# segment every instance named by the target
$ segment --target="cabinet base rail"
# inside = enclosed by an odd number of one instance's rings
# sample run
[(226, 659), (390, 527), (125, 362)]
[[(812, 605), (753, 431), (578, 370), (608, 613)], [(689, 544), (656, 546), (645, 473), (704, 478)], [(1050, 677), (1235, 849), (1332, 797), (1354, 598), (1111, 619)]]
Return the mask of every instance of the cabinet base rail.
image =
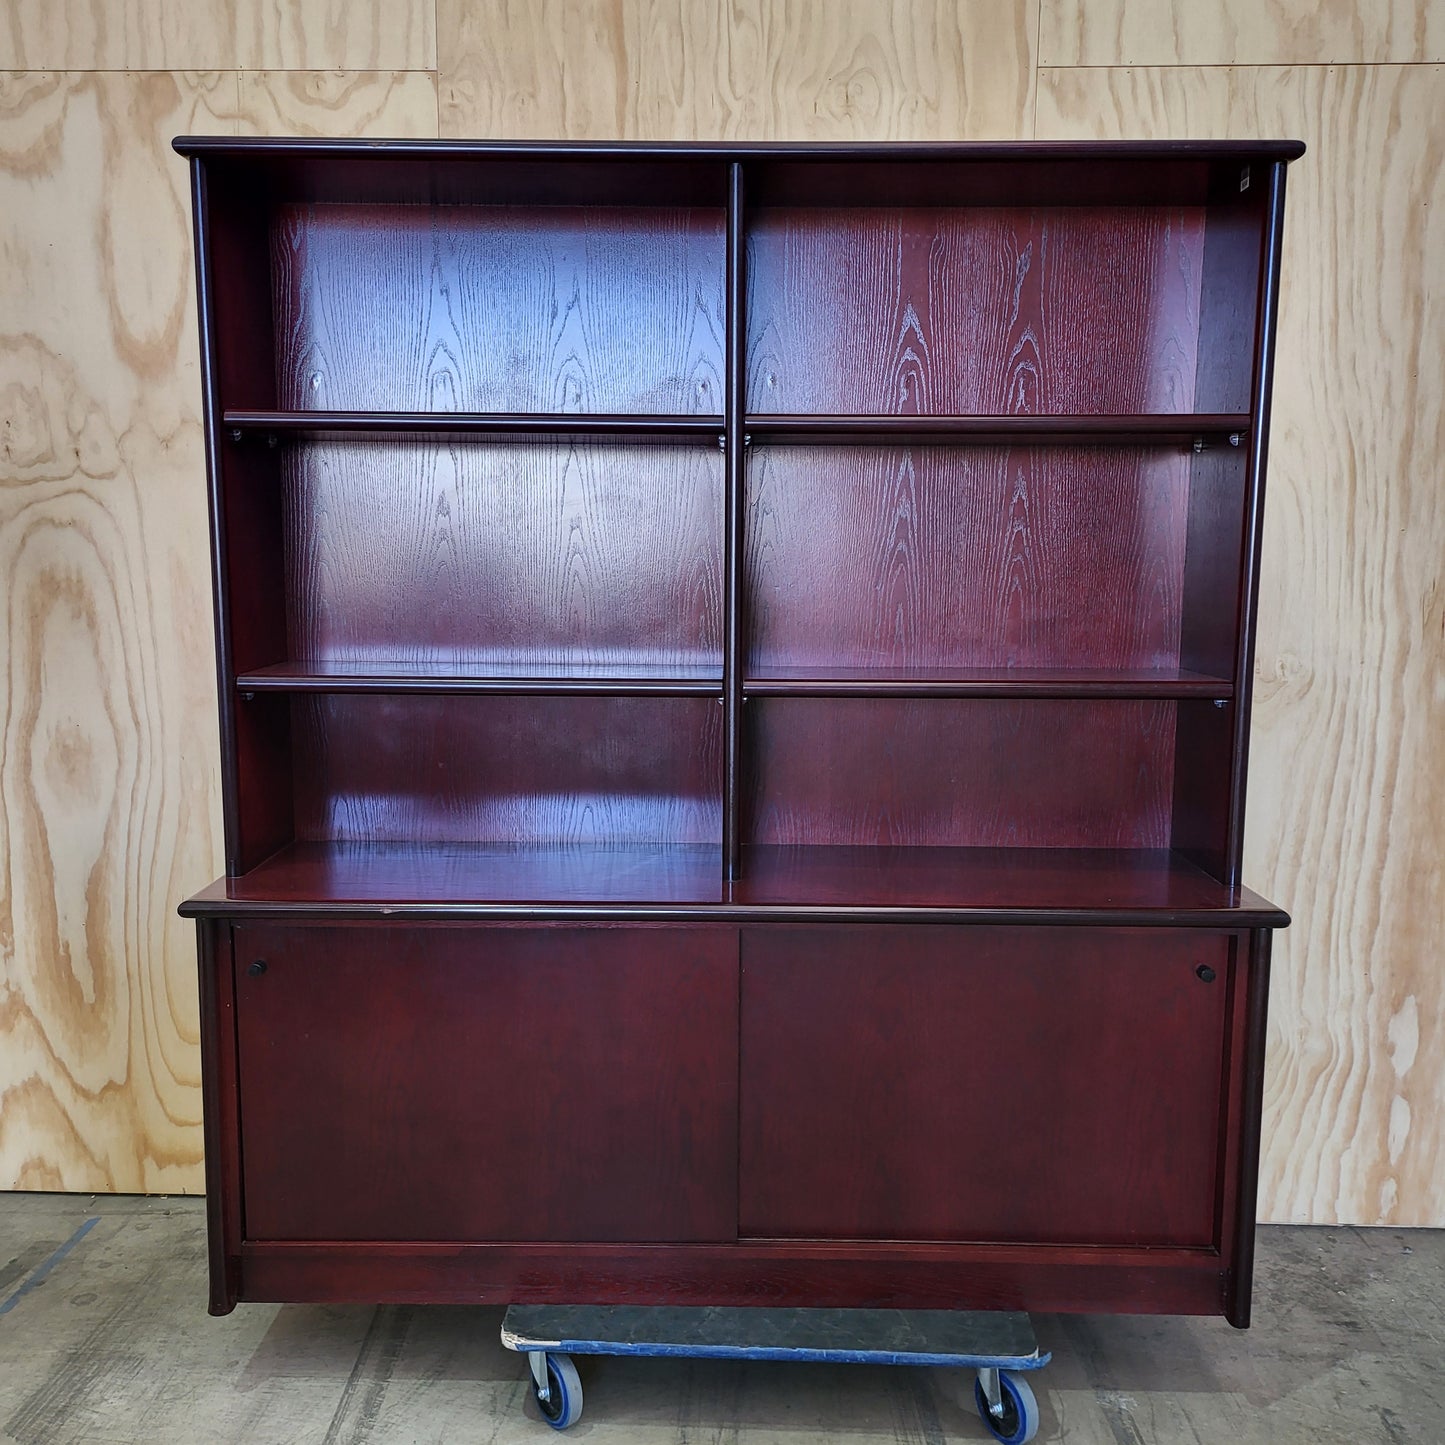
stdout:
[(885, 1245), (869, 1248), (811, 1245), (566, 1245), (393, 1242), (246, 1242), (213, 1282), (212, 1313), (227, 1313), (238, 1301), (326, 1303), (464, 1303), (818, 1307), (944, 1310), (1222, 1314), (1239, 1325), (1230, 1308), (1232, 1275), (1214, 1249), (910, 1245)]

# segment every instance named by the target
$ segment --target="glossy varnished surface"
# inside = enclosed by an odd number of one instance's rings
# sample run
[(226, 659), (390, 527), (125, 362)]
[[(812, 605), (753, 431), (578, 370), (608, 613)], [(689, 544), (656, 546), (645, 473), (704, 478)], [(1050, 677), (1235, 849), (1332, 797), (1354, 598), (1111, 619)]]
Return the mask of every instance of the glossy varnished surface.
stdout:
[(737, 966), (735, 933), (725, 929), (457, 930), (390, 927), (302, 929), (255, 924), (235, 929), (237, 1016), (248, 1239), (719, 1240), (735, 1237)]
[[(310, 658), (267, 666), (239, 674), (235, 685), (240, 692), (511, 693), (515, 694), (718, 695), (722, 689), (718, 663), (674, 664), (651, 662), (645, 654), (629, 660), (547, 662), (525, 655), (513, 658), (510, 665), (488, 666), (488, 659), (464, 659), (444, 666), (415, 655), (406, 658), (386, 657), (354, 659)], [(1202, 680), (1182, 686), (1207, 686)]]
[(1263, 902), (1245, 889), (1234, 895), (1179, 855), (1162, 849), (751, 846), (744, 851), (745, 879), (732, 890), (735, 900), (763, 907), (800, 902), (837, 907), (873, 902), (894, 906), (971, 906), (1029, 909), (1155, 910), (1161, 913), (1259, 907)]
[(220, 881), (219, 898), (241, 910), (270, 901), (324, 907), (335, 904), (441, 904), (450, 901), (547, 903), (696, 905), (717, 903), (722, 893), (719, 845), (541, 845), (410, 842), (299, 842), (285, 848), (243, 878)]
[(624, 669), (721, 669), (721, 459), (714, 449), (574, 443), (534, 447), (510, 441), (487, 444), (332, 439), (288, 447), (282, 460), (287, 538), (288, 634), (293, 657), (346, 663), (404, 661), (412, 667), (528, 675), (535, 669), (576, 665)]
[(837, 667), (910, 671), (1021, 668), (1138, 669), (1178, 667), (1190, 458), (1179, 448), (813, 447), (755, 447), (749, 471), (747, 530), (749, 667), (754, 674), (795, 667), (830, 676)]
[(1169, 845), (1176, 703), (1162, 701), (771, 698), (754, 699), (748, 706), (748, 738), (754, 773), (748, 813), (748, 841), (763, 844), (1100, 848), (1161, 848)]
[(278, 207), (271, 242), (277, 301), (278, 403), (287, 408), (714, 413), (721, 411), (723, 310), (721, 212), (552, 208), (370, 207), (339, 204)]
[[(851, 930), (745, 930), (742, 943), (740, 1228), (759, 1237), (949, 1239), (1116, 1245), (1207, 1245), (1214, 1242), (1220, 1072), (1230, 947), (1223, 935), (1036, 930), (862, 928)], [(1217, 975), (1207, 983), (1195, 971), (1207, 965)]]
[(624, 844), (706, 844), (720, 837), (720, 707), (710, 698), (396, 696), (316, 694), (249, 704), (251, 708), (291, 706), (295, 759), (296, 835), (303, 840)]
[(1069, 918), (1223, 926), (1284, 926), (1288, 916), (1246, 889), (1230, 891), (1179, 854), (1159, 850), (982, 848), (749, 846), (742, 851), (742, 878), (724, 884), (718, 846), (596, 846), (314, 842), (289, 845), (243, 877), (219, 880), (185, 905), (187, 913), (368, 917), (393, 911), (419, 917), (672, 916), (796, 920), (824, 913), (838, 918), (899, 911), (939, 921), (956, 912), (1026, 921)]
[[(750, 249), (748, 406), (757, 412), (976, 413), (980, 414), (1186, 412), (1194, 410), (1200, 266), (1205, 232), (1204, 211), (1191, 207), (998, 209), (766, 210), (755, 218)], [(1219, 406), (1244, 410), (1249, 372), (1247, 351), (1239, 357), (1239, 397)]]

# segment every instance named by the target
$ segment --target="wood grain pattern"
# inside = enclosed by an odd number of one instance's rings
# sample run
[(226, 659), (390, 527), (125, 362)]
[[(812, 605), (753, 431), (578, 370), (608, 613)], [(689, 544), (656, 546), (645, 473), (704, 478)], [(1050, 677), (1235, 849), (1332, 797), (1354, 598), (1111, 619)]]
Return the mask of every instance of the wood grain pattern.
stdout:
[(641, 843), (703, 844), (719, 842), (721, 821), (720, 709), (714, 699), (506, 697), (475, 698), (359, 695), (256, 699), (250, 709), (291, 707), (297, 835), (302, 840), (555, 843), (621, 845)]
[(1041, 0), (1038, 62), (1041, 67), (1116, 66), (1310, 65), (1379, 62), (1430, 62), (1445, 59), (1445, 11), (1431, 0), (1269, 0), (1194, 0), (1163, 4), (1137, 0)]
[(1178, 664), (1190, 458), (1178, 449), (779, 447), (753, 449), (747, 500), (748, 669), (751, 676), (810, 669), (823, 677), (865, 667), (917, 674), (1015, 668), (1166, 669)]
[(221, 129), (234, 90), (221, 76), (24, 76), (0, 77), (0, 560), (0, 811), (0, 1184), (20, 1188), (184, 1191), (199, 1188), (201, 1144), (193, 931), (173, 915), (176, 898), (219, 861), (213, 672), (186, 174), (169, 159), (168, 137), (178, 128)]
[(1310, 143), (1309, 157), (1291, 170), (1261, 601), (1245, 878), (1293, 910), (1296, 925), (1276, 941), (1261, 1191), (1262, 1219), (1441, 1225), (1445, 1188), (1445, 1137), (1436, 1125), (1445, 1084), (1445, 986), (1437, 963), (1445, 946), (1445, 858), (1439, 846), (1439, 819), (1445, 815), (1445, 496), (1439, 484), (1439, 457), (1445, 453), (1445, 330), (1434, 291), (1445, 262), (1445, 184), (1439, 138), (1445, 75), (1439, 67), (1045, 71), (1040, 89), (1039, 134), (1051, 136), (1294, 134)]
[(239, 133), (336, 137), (363, 134), (432, 138), (437, 135), (437, 85), (434, 73), (411, 71), (292, 70), (281, 71), (251, 70), (239, 73)]
[[(745, 930), (742, 939), (739, 1232), (752, 1237), (946, 1239), (1122, 1246), (1213, 1244), (1222, 1050), (1230, 950), (1228, 936), (1204, 932), (1131, 934), (1100, 929), (872, 928), (848, 930)], [(1207, 984), (1195, 975), (1202, 964), (1219, 975)]]
[[(177, 73), (61, 74), (0, 74), (0, 760), (0, 1188), (197, 1192), (202, 1186), (194, 936), (174, 914), (175, 901), (217, 871), (220, 861), (219, 790), (188, 176), (168, 144), (175, 133), (304, 126), (309, 94), (333, 128), (401, 127), (397, 96), (415, 89), (390, 77), (317, 78)], [(118, 46), (186, 43), (193, 17), (208, 46), (236, 46), (214, 14), (170, 7), (149, 41), (112, 13), (99, 33), (100, 7), (16, 5), (0, 29), (1, 65), (122, 63)], [(158, 52), (129, 48), (124, 64), (159, 60)]]
[[(885, 211), (764, 210), (754, 218), (749, 245), (748, 406), (758, 412), (853, 412), (887, 414), (1172, 413), (1193, 411), (1204, 223), (1202, 208), (1066, 207)], [(1222, 410), (1246, 410), (1248, 371), (1242, 367), (1236, 396), (1216, 403)]]
[(890, 0), (832, 0), (825, 6), (791, 4), (783, 0), (438, 0), (441, 135), (589, 139), (881, 139), (1006, 138), (1026, 134), (1032, 103), (1033, 55), (1039, 0), (934, 0), (902, 6)]
[(187, 70), (428, 69), (436, 65), (434, 7), (430, 0), (377, 0), (339, 7), (326, 0), (301, 0), (282, 6), (270, 0), (185, 0), (12, 0), (0, 29), (0, 70)]
[[(419, 442), (334, 440), (290, 446), (282, 461), (287, 520), (289, 630), (293, 657), (331, 662), (428, 664), (440, 669), (522, 673), (572, 667), (721, 672), (721, 581), (722, 463), (716, 448), (565, 443), (549, 446), (480, 442), (441, 446)], [(378, 516), (394, 518), (394, 525), (377, 529)]]
[[(287, 409), (718, 413), (722, 412), (723, 222), (722, 211), (623, 209), (428, 207), (404, 208), (334, 204), (280, 207), (274, 224), (272, 256), (277, 298), (278, 404)], [(360, 293), (374, 298), (365, 308), (350, 300)], [(410, 323), (417, 315), (427, 318), (424, 333)]]
[(238, 900), (404, 904), (466, 899), (481, 903), (717, 904), (722, 894), (719, 845), (617, 844), (545, 844), (300, 842), (288, 845), (240, 879), (219, 880), (220, 891)]
[(249, 1239), (727, 1241), (736, 1238), (738, 967), (736, 931), (723, 927), (540, 929), (309, 928), (244, 924), (235, 929), (241, 1109), (245, 1119), (246, 1232)]
[(752, 699), (747, 709), (749, 755), (754, 773), (746, 841), (764, 844), (993, 847), (1167, 848), (1169, 841), (1176, 705), (1169, 702), (827, 699)]

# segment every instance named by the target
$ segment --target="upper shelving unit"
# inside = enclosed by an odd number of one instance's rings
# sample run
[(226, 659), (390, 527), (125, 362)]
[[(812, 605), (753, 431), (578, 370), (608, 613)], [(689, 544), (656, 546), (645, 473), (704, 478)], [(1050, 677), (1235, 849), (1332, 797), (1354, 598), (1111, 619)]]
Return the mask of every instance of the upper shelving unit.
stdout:
[(211, 137), (176, 142), (194, 167), (220, 616), (228, 865), (256, 903), (282, 894), (520, 903), (802, 910), (854, 893), (873, 907), (1125, 907), (1156, 921), (1182, 905), (1235, 917), (1279, 203), (1294, 142), (880, 146), (289, 142)]

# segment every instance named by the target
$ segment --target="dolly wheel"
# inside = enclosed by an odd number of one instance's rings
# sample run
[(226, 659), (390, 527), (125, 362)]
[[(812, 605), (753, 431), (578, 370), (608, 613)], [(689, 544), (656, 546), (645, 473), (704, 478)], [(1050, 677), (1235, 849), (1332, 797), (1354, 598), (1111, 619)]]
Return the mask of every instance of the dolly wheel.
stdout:
[(1002, 1445), (1024, 1445), (1035, 1438), (1040, 1424), (1039, 1407), (1031, 1387), (1026, 1379), (1000, 1369), (998, 1376), (1001, 1399), (1001, 1410), (997, 1415), (992, 1411), (982, 1379), (975, 1381), (975, 1401), (984, 1424)]
[(545, 1357), (547, 1385), (547, 1393), (544, 1397), (534, 1369), (533, 1393), (543, 1418), (554, 1430), (564, 1430), (574, 1424), (581, 1415), (583, 1404), (583, 1393), (576, 1367), (568, 1355), (547, 1353)]

